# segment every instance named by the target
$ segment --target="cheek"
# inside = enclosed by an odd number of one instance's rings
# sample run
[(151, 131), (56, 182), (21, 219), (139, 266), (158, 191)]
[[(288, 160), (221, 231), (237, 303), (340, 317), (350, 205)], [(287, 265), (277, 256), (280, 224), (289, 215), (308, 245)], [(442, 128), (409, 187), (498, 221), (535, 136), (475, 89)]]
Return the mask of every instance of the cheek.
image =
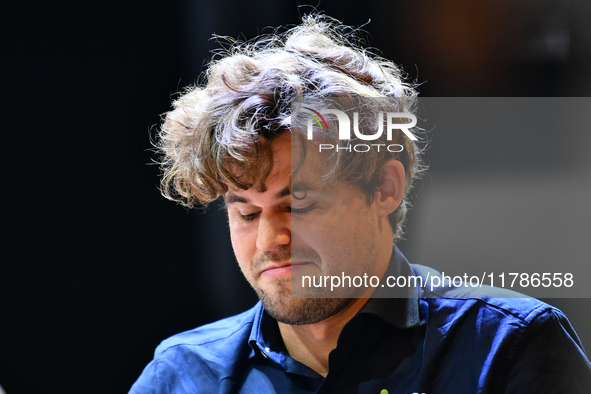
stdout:
[(313, 249), (322, 259), (325, 263), (338, 264), (357, 259), (374, 240), (375, 228), (375, 221), (370, 212), (365, 205), (360, 205), (338, 211), (336, 215), (325, 215), (317, 220), (292, 225), (292, 246)]
[(336, 249), (341, 242), (340, 238), (342, 229), (338, 223), (324, 216), (309, 221), (303, 222), (296, 222), (292, 220), (291, 245), (293, 249), (299, 249), (303, 251), (307, 251), (312, 254), (317, 254), (322, 261), (328, 261), (332, 259)]
[(254, 254), (256, 250), (256, 231), (249, 231), (243, 227), (230, 224), (230, 234), (232, 246), (237, 260), (242, 270), (249, 269), (251, 263), (254, 257)]

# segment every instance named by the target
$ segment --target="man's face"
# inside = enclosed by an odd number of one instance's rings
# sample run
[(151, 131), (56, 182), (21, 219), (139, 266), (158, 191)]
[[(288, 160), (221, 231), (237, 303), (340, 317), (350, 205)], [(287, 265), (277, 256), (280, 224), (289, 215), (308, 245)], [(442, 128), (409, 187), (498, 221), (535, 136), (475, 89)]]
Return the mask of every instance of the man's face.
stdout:
[[(273, 169), (266, 182), (267, 190), (261, 193), (253, 189), (245, 190), (230, 190), (225, 196), (228, 211), (232, 244), (239, 264), (245, 276), (257, 293), (268, 313), (278, 321), (288, 324), (311, 324), (327, 319), (347, 307), (351, 301), (348, 297), (359, 297), (361, 294), (341, 293), (342, 298), (291, 298), (291, 274), (320, 275), (372, 275), (377, 271), (376, 260), (385, 260), (384, 250), (382, 230), (374, 204), (368, 206), (365, 194), (344, 180), (331, 187), (322, 183), (317, 169), (322, 167), (321, 158), (313, 156), (307, 158), (297, 177), (291, 183), (291, 140), (287, 133), (272, 141), (274, 164)], [(328, 288), (315, 289), (315, 297), (336, 297)], [(389, 247), (391, 252), (391, 237)]]

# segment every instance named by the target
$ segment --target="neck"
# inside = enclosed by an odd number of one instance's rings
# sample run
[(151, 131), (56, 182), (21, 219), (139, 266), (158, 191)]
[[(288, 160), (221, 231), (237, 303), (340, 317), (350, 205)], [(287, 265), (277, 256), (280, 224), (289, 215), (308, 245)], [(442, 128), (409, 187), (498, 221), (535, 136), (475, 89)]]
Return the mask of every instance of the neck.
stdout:
[(344, 326), (361, 308), (367, 302), (368, 298), (359, 298), (357, 299), (352, 299), (345, 309), (337, 314), (327, 319), (317, 323), (306, 325), (290, 325), (279, 322), (279, 329), (287, 350), (291, 357), (306, 365), (324, 377), (328, 375), (328, 358), (331, 351), (336, 348), (338, 338)]

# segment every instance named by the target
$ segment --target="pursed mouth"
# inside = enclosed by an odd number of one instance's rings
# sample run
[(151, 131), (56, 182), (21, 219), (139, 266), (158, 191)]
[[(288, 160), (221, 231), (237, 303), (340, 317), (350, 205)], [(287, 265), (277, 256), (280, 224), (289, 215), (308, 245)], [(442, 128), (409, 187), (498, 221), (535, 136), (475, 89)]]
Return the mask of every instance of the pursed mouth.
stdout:
[(292, 262), (281, 264), (277, 264), (269, 266), (263, 269), (259, 274), (267, 277), (274, 277), (291, 275), (292, 272), (300, 272), (305, 267), (310, 267), (314, 263), (307, 261), (300, 261), (296, 262)]
[(287, 268), (291, 267), (292, 263), (288, 263), (273, 265), (269, 266), (263, 269), (261, 272), (262, 273), (266, 272), (280, 269)]

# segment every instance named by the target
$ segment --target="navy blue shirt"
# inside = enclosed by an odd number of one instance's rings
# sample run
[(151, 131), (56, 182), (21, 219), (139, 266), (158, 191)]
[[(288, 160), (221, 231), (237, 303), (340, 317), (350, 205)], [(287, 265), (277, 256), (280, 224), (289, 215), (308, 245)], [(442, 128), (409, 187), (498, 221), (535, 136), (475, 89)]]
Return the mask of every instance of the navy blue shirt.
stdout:
[[(247, 312), (173, 336), (158, 346), (155, 355), (131, 390), (131, 394), (172, 393), (380, 393), (385, 389), (389, 394), (486, 393), (589, 393), (591, 389), (591, 366), (576, 334), (564, 314), (552, 306), (531, 298), (515, 298), (516, 294), (503, 289), (438, 287), (432, 291), (428, 288), (409, 288), (403, 298), (372, 298), (344, 327), (338, 339), (337, 346), (329, 355), (329, 373), (325, 378), (289, 356), (282, 341), (277, 324), (265, 311), (260, 302)], [(409, 263), (395, 246), (388, 274), (439, 275), (435, 270)]]

